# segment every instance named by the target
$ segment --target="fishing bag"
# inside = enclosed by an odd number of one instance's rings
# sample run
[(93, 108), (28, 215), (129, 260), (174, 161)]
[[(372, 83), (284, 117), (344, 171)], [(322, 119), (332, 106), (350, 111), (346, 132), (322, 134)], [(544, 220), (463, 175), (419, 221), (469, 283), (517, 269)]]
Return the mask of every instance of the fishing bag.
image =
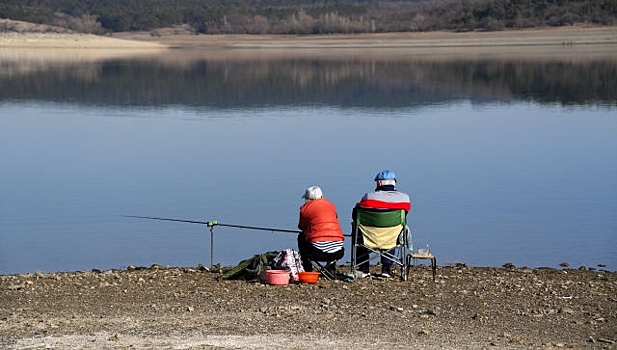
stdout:
[(260, 254), (256, 254), (251, 258), (243, 260), (236, 266), (222, 275), (218, 277), (218, 280), (234, 280), (243, 279), (249, 281), (260, 280), (265, 276), (265, 272), (272, 265), (274, 258), (278, 256), (279, 252), (273, 251)]
[(274, 269), (290, 271), (291, 279), (294, 281), (299, 281), (298, 272), (305, 272), (302, 263), (300, 253), (292, 249), (286, 249), (286, 250), (279, 252), (277, 256), (273, 260), (272, 266)]

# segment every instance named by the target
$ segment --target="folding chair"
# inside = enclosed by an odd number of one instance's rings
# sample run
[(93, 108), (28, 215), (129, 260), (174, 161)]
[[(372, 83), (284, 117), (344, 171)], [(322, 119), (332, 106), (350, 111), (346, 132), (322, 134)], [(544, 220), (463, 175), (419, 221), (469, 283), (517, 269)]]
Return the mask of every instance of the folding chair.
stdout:
[(344, 254), (344, 248), (341, 248), (340, 250), (333, 253), (324, 253), (314, 256), (307, 258), (310, 262), (314, 270), (321, 272), (321, 276), (322, 276), (328, 280), (332, 280), (336, 279), (337, 273), (336, 269), (336, 265), (337, 261), (343, 258)]
[[(355, 218), (352, 226), (352, 252), (351, 271), (352, 275), (362, 265), (376, 258), (380, 258), (384, 257), (392, 261), (394, 265), (400, 266), (400, 276), (403, 281), (407, 280), (408, 261), (407, 257), (408, 237), (406, 233), (406, 212), (402, 210), (377, 211), (361, 208), (355, 208)], [(365, 248), (368, 252), (368, 256), (360, 261), (357, 252), (357, 248)], [(389, 252), (394, 249), (393, 253)]]
[(340, 249), (340, 257), (336, 258), (336, 260), (326, 261), (323, 262), (310, 259), (312, 265), (315, 270), (321, 272), (321, 276), (328, 280), (332, 280), (336, 279), (337, 274), (336, 265), (337, 261), (343, 257), (344, 253), (344, 249)]

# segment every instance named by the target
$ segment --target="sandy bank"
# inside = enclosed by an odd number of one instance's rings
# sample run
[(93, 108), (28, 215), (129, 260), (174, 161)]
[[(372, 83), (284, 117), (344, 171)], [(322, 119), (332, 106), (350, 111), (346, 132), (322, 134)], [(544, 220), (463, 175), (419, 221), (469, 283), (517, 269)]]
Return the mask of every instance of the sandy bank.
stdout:
[(175, 51), (171, 56), (181, 60), (204, 59), (228, 59), (306, 57), (334, 58), (347, 57), (377, 59), (410, 59), (447, 60), (457, 58), (473, 59), (486, 58), (571, 59), (617, 58), (617, 27), (575, 27), (531, 29), (511, 31), (460, 33), (445, 32), (299, 36), (278, 35), (195, 35), (184, 32), (162, 31), (163, 35), (153, 35), (149, 32), (117, 33), (111, 37), (79, 34), (57, 33), (0, 33), (0, 58), (34, 60), (32, 59), (62, 60), (91, 59)]
[(458, 33), (448, 32), (359, 34), (355, 35), (322, 35), (308, 36), (286, 35), (195, 35), (170, 31), (162, 31), (154, 37), (151, 33), (118, 33), (115, 37), (137, 41), (156, 42), (177, 50), (171, 51), (182, 51), (182, 55), (171, 55), (172, 59), (179, 61), (187, 61), (204, 58), (221, 60), (319, 57), (321, 59), (336, 59), (347, 58), (377, 60), (424, 60), (437, 61), (457, 59), (505, 59), (562, 60), (617, 59), (617, 27), (594, 27), (575, 26), (571, 27), (549, 28), (487, 32)]
[(188, 48), (186, 47), (252, 49), (348, 49), (364, 48), (373, 49), (439, 47), (459, 47), (540, 46), (600, 45), (617, 43), (617, 27), (591, 27), (574, 26), (570, 27), (512, 30), (493, 32), (469, 32), (465, 33), (443, 32), (387, 33), (340, 35), (339, 34), (302, 36), (296, 35), (204, 35), (176, 34), (153, 36), (149, 33), (143, 32), (114, 34), (114, 37), (138, 41), (156, 42), (174, 47)]
[(141, 49), (164, 48), (163, 44), (152, 42), (124, 40), (116, 38), (87, 34), (71, 33), (40, 33), (32, 32), (28, 33), (6, 32), (0, 34), (0, 47), (39, 49), (37, 48), (76, 49)]
[(15, 62), (77, 62), (99, 60), (120, 57), (128, 57), (157, 54), (167, 49), (164, 44), (150, 42), (125, 40), (101, 36), (85, 34), (53, 33), (21, 33), (11, 32), (9, 33), (0, 33), (0, 60)]

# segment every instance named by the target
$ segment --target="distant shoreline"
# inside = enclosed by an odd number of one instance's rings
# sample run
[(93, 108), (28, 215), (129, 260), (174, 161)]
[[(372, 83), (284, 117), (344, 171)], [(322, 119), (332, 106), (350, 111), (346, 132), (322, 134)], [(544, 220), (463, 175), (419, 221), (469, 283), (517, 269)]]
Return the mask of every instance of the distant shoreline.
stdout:
[(514, 30), (495, 32), (471, 32), (463, 33), (441, 32), (298, 36), (286, 35), (198, 35), (169, 31), (154, 35), (150, 32), (117, 33), (110, 36), (68, 33), (18, 32), (0, 32), (0, 59), (22, 62), (65, 61), (88, 61), (112, 58), (142, 56), (156, 54), (161, 58), (171, 58), (175, 61), (188, 61), (196, 59), (222, 60), (318, 57), (322, 59), (349, 57), (356, 59), (404, 60), (429, 60), (433, 61), (457, 59), (541, 59), (562, 60), (617, 59), (617, 26), (592, 27), (575, 26), (569, 27)]
[(617, 44), (617, 26), (600, 26), (594, 27), (572, 26), (573, 27), (541, 28), (487, 32), (420, 32), (398, 33), (312, 35), (308, 36), (294, 35), (203, 35), (182, 34), (154, 35), (149, 32), (136, 32), (118, 33), (108, 36), (73, 33), (9, 32), (0, 32), (0, 47), (49, 48), (122, 48), (131, 49), (168, 47), (183, 48), (256, 49), (321, 49), (390, 48), (454, 47), (463, 48), (468, 47), (557, 46)]
[(153, 36), (148, 32), (115, 34), (113, 37), (139, 41), (154, 42), (180, 48), (193, 47), (248, 48), (261, 49), (284, 48), (316, 48), (321, 49), (362, 48), (431, 47), (468, 47), (503, 46), (507, 47), (516, 46), (552, 46), (600, 44), (617, 44), (617, 26), (600, 26), (594, 27), (573, 26), (569, 27), (545, 28), (537, 28), (488, 32), (464, 32), (458, 33), (441, 31), (362, 34), (298, 35), (192, 35), (186, 34)]
[(28, 32), (25, 33), (11, 32), (0, 33), (0, 48), (5, 48), (52, 49), (142, 49), (165, 48), (166, 45), (152, 42), (123, 40), (109, 37), (87, 34), (65, 33), (50, 33)]

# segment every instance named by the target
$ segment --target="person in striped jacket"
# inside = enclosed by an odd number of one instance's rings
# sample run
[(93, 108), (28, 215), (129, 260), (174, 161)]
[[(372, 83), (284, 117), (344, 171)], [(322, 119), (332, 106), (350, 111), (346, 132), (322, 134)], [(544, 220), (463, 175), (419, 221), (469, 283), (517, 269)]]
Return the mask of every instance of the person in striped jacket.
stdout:
[[(411, 203), (409, 195), (403, 192), (398, 191), (396, 187), (396, 174), (390, 170), (385, 170), (378, 173), (375, 177), (376, 187), (374, 191), (365, 194), (356, 205), (356, 207), (379, 211), (394, 210), (405, 210), (406, 214), (411, 210)], [(390, 277), (391, 271), (392, 261), (386, 258), (381, 258), (382, 268), (381, 277)], [(357, 250), (358, 261), (362, 261), (368, 259), (368, 252), (366, 248), (360, 247)], [(369, 267), (369, 263), (368, 261), (360, 267), (360, 278), (370, 277)], [(352, 216), (355, 220), (355, 207)]]

